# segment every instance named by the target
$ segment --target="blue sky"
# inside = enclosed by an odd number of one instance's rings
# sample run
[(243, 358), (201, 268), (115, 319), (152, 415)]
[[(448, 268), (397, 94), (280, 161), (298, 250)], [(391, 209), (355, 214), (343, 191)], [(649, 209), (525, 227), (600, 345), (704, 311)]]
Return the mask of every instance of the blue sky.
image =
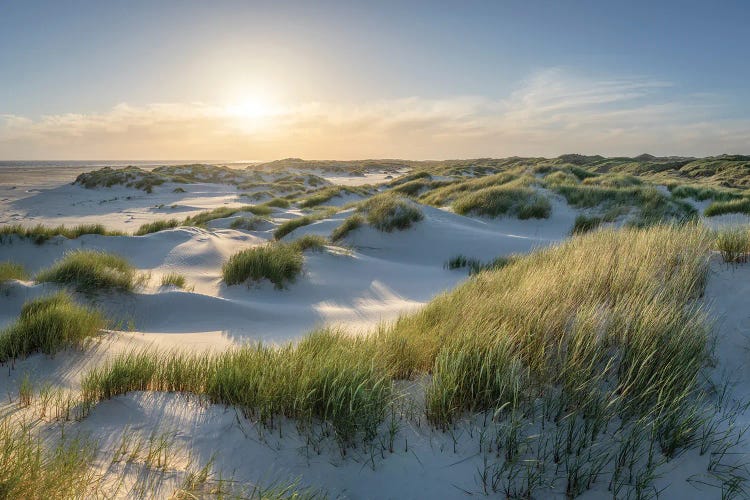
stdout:
[(711, 154), (749, 151), (750, 67), (746, 62), (750, 46), (750, 2), (469, 1), (459, 2), (415, 1), (381, 2), (9, 1), (0, 5), (0, 158), (110, 158), (115, 159), (329, 157), (395, 156), (409, 158), (427, 158), (557, 154), (573, 151), (608, 154)]

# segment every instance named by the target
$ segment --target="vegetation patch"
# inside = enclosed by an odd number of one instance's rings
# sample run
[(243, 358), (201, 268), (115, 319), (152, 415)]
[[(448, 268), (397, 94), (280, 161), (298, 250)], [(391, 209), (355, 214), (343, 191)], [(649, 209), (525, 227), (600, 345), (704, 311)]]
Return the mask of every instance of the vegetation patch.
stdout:
[(186, 278), (182, 274), (176, 273), (169, 273), (162, 276), (161, 281), (161, 286), (164, 287), (173, 286), (182, 289), (186, 288), (187, 282)]
[(311, 214), (288, 220), (279, 225), (274, 231), (274, 239), (279, 240), (293, 231), (300, 227), (306, 226), (323, 219), (331, 216), (337, 213), (338, 209), (334, 207), (327, 209), (322, 209)]
[(409, 228), (413, 224), (422, 220), (424, 216), (421, 211), (415, 204), (392, 193), (383, 193), (366, 200), (359, 205), (358, 211), (365, 214), (368, 224), (381, 231), (390, 232), (394, 230), (403, 230)]
[(548, 199), (544, 196), (527, 187), (515, 187), (511, 185), (506, 185), (481, 189), (464, 195), (456, 199), (452, 205), (455, 212), (464, 215), (471, 213), (492, 217), (497, 217), (503, 215), (514, 215), (520, 219), (539, 218), (548, 218), (551, 212), (551, 205)]
[(30, 240), (37, 244), (42, 244), (54, 237), (58, 236), (62, 236), (69, 239), (74, 239), (87, 234), (92, 234), (108, 236), (121, 236), (126, 234), (124, 232), (108, 230), (101, 224), (85, 224), (67, 227), (69, 226), (60, 225), (55, 227), (40, 225), (27, 227), (20, 224), (13, 224), (0, 227), (0, 243), (11, 242), (13, 237)]
[(750, 232), (747, 227), (741, 226), (740, 226), (719, 229), (716, 234), (716, 245), (725, 263), (746, 263), (750, 252)]
[(716, 201), (712, 203), (705, 209), (704, 214), (707, 217), (712, 217), (726, 214), (737, 213), (750, 215), (750, 198), (742, 198), (729, 201)]
[(357, 214), (353, 214), (345, 219), (340, 225), (333, 230), (330, 237), (333, 242), (339, 241), (352, 231), (357, 229), (363, 225), (365, 221), (361, 215)]
[(357, 439), (370, 440), (376, 436), (377, 427), (385, 416), (391, 397), (391, 386), (384, 373), (373, 363), (365, 341), (330, 331), (321, 331), (312, 334), (297, 344), (289, 344), (280, 348), (258, 345), (239, 348), (217, 355), (207, 354), (198, 355), (158, 353), (151, 351), (129, 353), (89, 372), (82, 382), (84, 400), (93, 403), (132, 391), (150, 390), (187, 392), (207, 396), (211, 402), (234, 405), (266, 423), (272, 423), (275, 416), (282, 415), (298, 419), (303, 425), (311, 425), (314, 418), (327, 422), (342, 446), (342, 453)]
[(5, 418), (0, 421), (0, 492), (3, 498), (14, 499), (71, 498), (89, 498), (94, 496), (99, 479), (91, 464), (95, 459), (95, 451), (91, 443), (80, 439), (64, 439), (52, 448), (45, 447), (31, 424)]
[(222, 268), (223, 281), (229, 286), (251, 281), (259, 281), (266, 278), (278, 288), (282, 288), (288, 283), (293, 282), (302, 271), (303, 261), (302, 250), (293, 244), (288, 244), (276, 242), (263, 245), (244, 250), (232, 255)]
[(468, 268), (470, 276), (483, 271), (500, 269), (513, 261), (514, 257), (506, 257), (500, 256), (488, 262), (483, 262), (479, 259), (467, 257), (464, 255), (460, 254), (450, 258), (444, 265), (444, 268), (451, 270)]
[(268, 220), (262, 217), (256, 216), (251, 217), (238, 217), (234, 219), (230, 225), (230, 229), (234, 229), (252, 231), (258, 230), (263, 224), (268, 222)]
[(272, 208), (267, 206), (259, 205), (244, 205), (233, 207), (220, 207), (209, 211), (205, 211), (195, 215), (186, 218), (181, 225), (186, 226), (204, 227), (209, 222), (216, 219), (226, 218), (242, 212), (248, 212), (260, 216), (268, 215), (272, 213)]
[(603, 217), (593, 216), (589, 216), (581, 214), (576, 217), (571, 233), (573, 235), (585, 233), (593, 230), (599, 227), (604, 221)]
[(50, 282), (73, 286), (76, 290), (86, 293), (92, 293), (102, 291), (122, 291), (129, 292), (142, 282), (143, 278), (138, 276), (135, 270), (126, 259), (118, 255), (94, 250), (75, 250), (67, 253), (49, 268), (41, 271), (36, 275), (35, 280), (41, 282)]
[(290, 204), (289, 200), (282, 198), (280, 198), (276, 197), (264, 203), (264, 205), (268, 207), (287, 208), (291, 205)]
[(303, 236), (294, 240), (290, 245), (299, 250), (303, 252), (307, 250), (317, 251), (321, 251), (324, 249), (328, 242), (323, 236), (310, 234), (307, 234)]
[(171, 229), (179, 226), (180, 222), (176, 219), (171, 219), (167, 220), (159, 220), (141, 225), (134, 234), (136, 236), (140, 236), (161, 231), (167, 229)]
[(673, 197), (680, 198), (691, 198), (700, 201), (711, 200), (720, 202), (724, 202), (739, 199), (743, 196), (740, 193), (723, 188), (719, 188), (708, 186), (694, 185), (668, 184), (667, 186)]
[(23, 306), (18, 320), (0, 332), (0, 364), (38, 352), (50, 355), (68, 347), (81, 345), (88, 339), (97, 336), (106, 323), (102, 315), (98, 312), (75, 303), (67, 293), (62, 292), (30, 301)]
[(14, 280), (24, 280), (28, 278), (28, 275), (23, 265), (10, 261), (2, 261), (0, 264), (0, 283), (7, 281)]

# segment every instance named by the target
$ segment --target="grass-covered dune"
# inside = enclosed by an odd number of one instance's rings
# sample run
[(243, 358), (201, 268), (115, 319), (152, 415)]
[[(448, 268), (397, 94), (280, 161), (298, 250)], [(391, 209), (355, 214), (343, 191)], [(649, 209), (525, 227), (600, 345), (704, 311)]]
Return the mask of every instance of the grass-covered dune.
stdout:
[[(83, 381), (84, 399), (90, 404), (135, 390), (177, 391), (202, 395), (212, 402), (234, 405), (272, 426), (275, 416), (298, 418), (304, 429), (319, 423), (327, 425), (345, 448), (376, 439), (395, 401), (404, 401), (393, 381), (427, 376), (422, 410), (434, 427), (450, 430), (458, 420), (479, 414), (498, 434), (497, 482), (491, 491), (516, 491), (520, 482), (542, 496), (552, 477), (569, 496), (576, 496), (598, 483), (610, 484), (617, 497), (649, 486), (659, 466), (687, 448), (698, 446), (707, 410), (702, 374), (710, 362), (710, 327), (697, 303), (706, 283), (711, 234), (697, 225), (595, 231), (478, 273), (456, 289), (440, 295), (420, 311), (370, 335), (352, 336), (329, 330), (315, 332), (298, 343), (279, 347), (250, 345), (216, 355), (147, 351), (125, 354), (90, 372)], [(534, 462), (541, 470), (532, 474), (522, 464)], [(518, 475), (504, 475), (510, 466)]]

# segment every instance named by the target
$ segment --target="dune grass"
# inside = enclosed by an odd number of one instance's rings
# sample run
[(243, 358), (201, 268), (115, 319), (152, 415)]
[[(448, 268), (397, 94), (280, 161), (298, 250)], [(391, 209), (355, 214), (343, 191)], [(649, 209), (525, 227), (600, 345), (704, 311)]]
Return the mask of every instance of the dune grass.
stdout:
[(323, 236), (311, 234), (306, 234), (306, 235), (299, 237), (289, 244), (296, 249), (303, 252), (307, 250), (320, 251), (324, 249), (328, 242)]
[(577, 216), (574, 222), (571, 232), (572, 235), (580, 234), (588, 232), (593, 230), (599, 227), (604, 221), (603, 217), (593, 216), (589, 216), (581, 214)]
[(444, 264), (444, 268), (450, 270), (468, 268), (470, 276), (483, 271), (499, 269), (509, 264), (516, 257), (508, 257), (500, 256), (488, 262), (483, 262), (478, 259), (468, 257), (462, 254), (459, 254), (452, 257)]
[(311, 214), (288, 220), (279, 225), (274, 231), (273, 235), (275, 240), (279, 240), (283, 238), (294, 230), (304, 226), (309, 225), (320, 220), (331, 216), (337, 213), (338, 209), (334, 207), (329, 208), (322, 208)]
[(187, 282), (185, 276), (178, 273), (169, 273), (162, 276), (161, 281), (161, 287), (173, 286), (182, 289), (186, 288)]
[(263, 206), (270, 207), (283, 208), (287, 208), (291, 205), (290, 201), (284, 198), (275, 197), (268, 201), (263, 204)]
[[(421, 310), (369, 335), (350, 336), (331, 330), (314, 332), (298, 343), (277, 347), (253, 345), (215, 354), (144, 351), (123, 354), (86, 374), (82, 384), (84, 399), (90, 404), (134, 390), (178, 391), (201, 395), (213, 402), (233, 405), (270, 426), (278, 415), (297, 419), (304, 430), (317, 422), (329, 427), (342, 444), (374, 439), (396, 395), (392, 381), (426, 375), (424, 410), (431, 425), (450, 431), (458, 419), (479, 413), (498, 424), (497, 445), (508, 467), (531, 460), (551, 470), (561, 470), (569, 496), (577, 496), (597, 481), (598, 472), (583, 472), (573, 463), (605, 464), (612, 484), (626, 483), (621, 474), (652, 474), (656, 463), (674, 456), (682, 449), (695, 445), (701, 424), (702, 370), (710, 363), (709, 324), (695, 301), (705, 289), (711, 233), (696, 224), (594, 231), (477, 274), (455, 290), (441, 294)], [(622, 454), (638, 466), (622, 466)]]
[(362, 202), (359, 206), (358, 211), (364, 214), (369, 225), (381, 231), (390, 232), (394, 230), (403, 230), (422, 220), (424, 216), (420, 209), (412, 202), (396, 195), (392, 193), (387, 192), (372, 197)]
[(704, 214), (707, 217), (712, 217), (727, 214), (739, 213), (740, 214), (750, 215), (750, 198), (743, 198), (727, 201), (714, 201), (705, 209)]
[(42, 244), (56, 236), (62, 236), (69, 239), (74, 239), (87, 234), (92, 234), (108, 236), (122, 236), (126, 233), (106, 229), (102, 224), (84, 224), (73, 226), (69, 226), (61, 225), (53, 227), (39, 224), (35, 226), (24, 226), (20, 224), (12, 224), (0, 227), (0, 243), (10, 242), (12, 237), (17, 237), (21, 239), (29, 239), (36, 244)]
[(258, 345), (241, 347), (219, 354), (158, 353), (154, 351), (133, 352), (120, 356), (87, 374), (82, 381), (83, 400), (93, 403), (135, 390), (178, 391), (203, 395), (213, 402), (233, 405), (265, 423), (272, 423), (274, 418), (281, 415), (298, 419), (302, 425), (310, 425), (315, 418), (329, 423), (344, 452), (348, 444), (358, 439), (374, 439), (378, 425), (384, 417), (391, 394), (390, 383), (371, 358), (366, 341), (329, 331), (321, 331), (310, 335), (297, 344), (288, 344), (280, 348)]
[(551, 211), (551, 205), (548, 199), (530, 188), (517, 186), (512, 184), (485, 188), (462, 195), (455, 200), (452, 205), (455, 212), (464, 215), (471, 213), (492, 217), (497, 217), (503, 215), (514, 215), (520, 219), (541, 218), (549, 218)]
[(254, 231), (259, 229), (264, 223), (269, 222), (265, 218), (257, 216), (253, 216), (251, 217), (238, 217), (234, 219), (230, 225), (230, 229), (238, 229), (250, 231)]
[(141, 225), (134, 233), (135, 236), (140, 236), (157, 232), (168, 229), (174, 228), (180, 225), (180, 222), (176, 219), (171, 219), (167, 220), (159, 220)]
[(28, 278), (28, 274), (25, 269), (23, 265), (10, 261), (2, 261), (0, 264), (0, 283), (7, 281), (14, 280), (24, 280)]
[(99, 482), (99, 477), (91, 466), (96, 454), (91, 442), (80, 439), (63, 439), (56, 445), (52, 447), (45, 446), (36, 434), (32, 425), (25, 422), (19, 423), (7, 418), (0, 420), (0, 497), (9, 499), (22, 498), (31, 499), (54, 498), (65, 499), (93, 497)]
[(132, 291), (140, 284), (143, 277), (137, 275), (136, 271), (126, 259), (118, 255), (94, 250), (74, 250), (67, 253), (50, 267), (41, 271), (35, 276), (35, 280), (41, 282), (50, 282), (72, 286), (80, 292), (89, 293), (101, 291), (119, 291), (128, 292)]
[(363, 225), (365, 221), (361, 215), (357, 214), (353, 214), (345, 219), (343, 222), (332, 231), (330, 238), (333, 243), (341, 240), (350, 232), (357, 229)]
[(500, 186), (514, 181), (518, 184), (526, 184), (533, 179), (521, 176), (520, 172), (514, 171), (512, 172), (504, 172), (463, 180), (441, 187), (432, 190), (426, 193), (419, 198), (420, 202), (431, 205), (440, 207), (449, 204), (458, 198), (466, 194), (475, 192), (487, 188)]
[(222, 268), (223, 281), (229, 286), (251, 281), (259, 281), (266, 278), (278, 288), (282, 288), (287, 284), (295, 280), (302, 271), (303, 259), (302, 250), (293, 244), (274, 242), (244, 250), (232, 255)]
[[(434, 374), (427, 398), (428, 417), (439, 426), (446, 426), (464, 412), (521, 406), (522, 398), (558, 387), (566, 407), (585, 408), (589, 405), (621, 415), (678, 415), (681, 406), (697, 389), (698, 374), (708, 360), (707, 341), (708, 328), (701, 312), (690, 303), (701, 294), (706, 279), (708, 239), (706, 231), (693, 225), (687, 228), (662, 227), (646, 230), (597, 231), (516, 260), (499, 270), (481, 273), (454, 291), (441, 295), (419, 313), (401, 319), (385, 338), (396, 350), (391, 368), (397, 376), (407, 377), (414, 373), (430, 371)], [(657, 431), (667, 433), (676, 429), (669, 426)]]
[(29, 355), (35, 352), (40, 352), (50, 355), (70, 346), (79, 346), (86, 340), (97, 335), (106, 324), (102, 315), (95, 310), (76, 304), (68, 293), (60, 292), (56, 294), (32, 300), (24, 304), (18, 320), (0, 332), (0, 363)]
[(725, 188), (718, 188), (710, 186), (699, 185), (671, 184), (667, 186), (673, 197), (680, 198), (692, 198), (698, 201), (713, 200), (713, 201), (724, 202), (739, 199), (743, 196), (739, 193)]
[(216, 219), (226, 218), (241, 212), (248, 212), (258, 216), (268, 215), (272, 213), (272, 207), (261, 205), (242, 205), (233, 207), (220, 207), (212, 210), (201, 212), (193, 216), (189, 216), (183, 221), (181, 225), (188, 226), (203, 227), (209, 222)]
[(747, 226), (736, 226), (723, 228), (717, 231), (715, 242), (724, 262), (729, 263), (740, 263), (747, 262), (750, 251), (750, 231)]

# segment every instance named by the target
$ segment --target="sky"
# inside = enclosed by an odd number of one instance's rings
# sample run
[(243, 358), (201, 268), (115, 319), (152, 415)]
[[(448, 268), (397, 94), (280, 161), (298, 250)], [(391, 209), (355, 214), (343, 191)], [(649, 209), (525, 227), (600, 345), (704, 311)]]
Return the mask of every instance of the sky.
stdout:
[(749, 1), (537, 1), (533, 0), (505, 1), (282, 1), (0, 0), (0, 160), (108, 159), (113, 160), (268, 160), (287, 157), (318, 159), (390, 158), (427, 159), (556, 155), (574, 153), (635, 156), (641, 153), (702, 156), (726, 153), (750, 153), (750, 30)]

